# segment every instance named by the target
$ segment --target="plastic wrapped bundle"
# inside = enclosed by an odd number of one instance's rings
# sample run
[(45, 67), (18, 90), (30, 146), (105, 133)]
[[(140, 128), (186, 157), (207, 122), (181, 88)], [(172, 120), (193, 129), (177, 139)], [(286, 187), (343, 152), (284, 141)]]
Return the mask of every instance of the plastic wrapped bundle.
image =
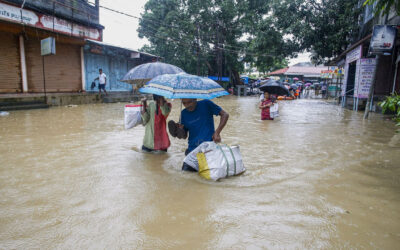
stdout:
[(127, 104), (129, 105), (125, 105), (124, 112), (124, 117), (125, 129), (129, 129), (134, 127), (142, 123), (141, 113), (142, 105), (135, 105)]
[(217, 181), (217, 180), (231, 176), (238, 175), (242, 173), (246, 170), (244, 166), (239, 146), (230, 146), (223, 144), (219, 145), (213, 142), (204, 142), (195, 149), (185, 157), (184, 162), (192, 167), (198, 171), (200, 176), (206, 179)]

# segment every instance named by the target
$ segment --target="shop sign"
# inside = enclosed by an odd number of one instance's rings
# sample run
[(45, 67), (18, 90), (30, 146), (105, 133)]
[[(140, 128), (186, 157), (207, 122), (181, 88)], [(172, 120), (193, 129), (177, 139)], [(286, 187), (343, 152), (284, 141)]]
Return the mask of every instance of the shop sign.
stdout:
[(41, 55), (44, 56), (49, 55), (56, 54), (55, 39), (54, 37), (48, 37), (48, 38), (41, 40)]
[(361, 58), (362, 54), (362, 45), (360, 45), (348, 53), (346, 55), (346, 63), (350, 63), (357, 60)]
[(354, 96), (360, 98), (368, 98), (369, 92), (370, 87), (371, 87), (376, 67), (376, 59), (374, 58), (368, 58), (366, 59), (361, 59), (360, 62), (359, 76), (358, 79), (354, 92)]
[(99, 45), (97, 45), (91, 44), (90, 47), (90, 52), (96, 54), (103, 54), (103, 47)]
[(138, 52), (131, 52), (130, 58), (134, 59), (135, 58), (140, 58), (140, 53)]
[(335, 71), (331, 70), (322, 70), (320, 76), (320, 78), (327, 79), (332, 79), (333, 77), (333, 72)]
[(369, 53), (372, 55), (384, 54), (386, 53), (391, 54), (393, 49), (397, 33), (397, 29), (394, 27), (386, 25), (375, 25), (373, 31), (372, 37), (370, 42)]
[(38, 14), (32, 11), (28, 10), (22, 9), (22, 16), (21, 13), (21, 8), (14, 6), (5, 4), (0, 2), (0, 19), (16, 23), (20, 23), (34, 27), (64, 34), (72, 36), (91, 39), (101, 41), (101, 32), (97, 29), (91, 28), (70, 22), (69, 21), (51, 16)]

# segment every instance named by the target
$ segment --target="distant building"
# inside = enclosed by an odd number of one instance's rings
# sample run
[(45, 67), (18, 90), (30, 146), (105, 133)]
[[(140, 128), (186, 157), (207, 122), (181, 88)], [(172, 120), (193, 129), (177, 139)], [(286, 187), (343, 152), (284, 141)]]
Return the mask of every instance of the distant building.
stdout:
[(284, 73), (286, 73), (286, 71), (290, 68), (288, 67), (285, 68), (277, 70), (274, 71), (269, 73), (268, 75), (270, 76), (274, 76), (279, 77), (282, 79), (284, 79), (285, 78)]
[(107, 76), (107, 81), (106, 88), (107, 92), (112, 91), (128, 91), (132, 90), (132, 85), (120, 81), (130, 69), (140, 64), (156, 61), (160, 59), (159, 57), (146, 53), (141, 52), (104, 43), (90, 40), (87, 40), (84, 49), (85, 89), (87, 91), (98, 91), (97, 88), (91, 90), (90, 86), (94, 78), (98, 77), (100, 67)]
[(287, 79), (296, 79), (296, 78), (301, 81), (316, 81), (320, 80), (321, 76), (321, 71), (326, 70), (328, 70), (328, 67), (324, 67), (319, 66), (317, 67), (311, 66), (307, 67), (297, 66), (292, 66), (288, 68), (288, 69), (284, 74)]
[(316, 81), (320, 80), (321, 75), (321, 71), (326, 70), (328, 70), (328, 67), (322, 66), (292, 66), (274, 71), (268, 74), (270, 76), (275, 76), (280, 77), (280, 78), (283, 82), (287, 80), (292, 82), (297, 80), (302, 81)]

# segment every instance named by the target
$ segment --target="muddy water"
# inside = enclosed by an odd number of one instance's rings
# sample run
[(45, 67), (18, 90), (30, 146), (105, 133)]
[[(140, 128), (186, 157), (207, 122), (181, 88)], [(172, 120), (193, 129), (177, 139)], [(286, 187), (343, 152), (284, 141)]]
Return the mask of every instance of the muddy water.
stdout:
[[(143, 126), (127, 131), (123, 130), (123, 104), (91, 105), (11, 112), (9, 116), (0, 118), (0, 249), (57, 249), (206, 249), (323, 248), (359, 248), (396, 249), (400, 241), (400, 142), (393, 123), (374, 113), (368, 121), (362, 121), (362, 115), (319, 100), (286, 101), (280, 103), (280, 118), (274, 121), (261, 121), (256, 97), (226, 97), (215, 101), (230, 113), (230, 119), (222, 134), (223, 143), (240, 145), (247, 171), (242, 176), (226, 179), (216, 183), (203, 180), (194, 173), (182, 173), (180, 169), (186, 142), (172, 137), (172, 145), (167, 154), (147, 154), (139, 152), (144, 132)], [(170, 118), (178, 120), (179, 103), (173, 101), (174, 110)]]

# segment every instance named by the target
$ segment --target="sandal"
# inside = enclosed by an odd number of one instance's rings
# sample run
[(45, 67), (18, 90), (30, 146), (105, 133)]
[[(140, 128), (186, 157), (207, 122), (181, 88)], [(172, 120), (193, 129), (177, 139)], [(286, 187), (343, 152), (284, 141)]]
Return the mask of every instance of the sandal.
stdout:
[(173, 120), (171, 120), (168, 123), (168, 125), (169, 133), (172, 135), (170, 136), (177, 137), (177, 130), (178, 128), (176, 124)]

